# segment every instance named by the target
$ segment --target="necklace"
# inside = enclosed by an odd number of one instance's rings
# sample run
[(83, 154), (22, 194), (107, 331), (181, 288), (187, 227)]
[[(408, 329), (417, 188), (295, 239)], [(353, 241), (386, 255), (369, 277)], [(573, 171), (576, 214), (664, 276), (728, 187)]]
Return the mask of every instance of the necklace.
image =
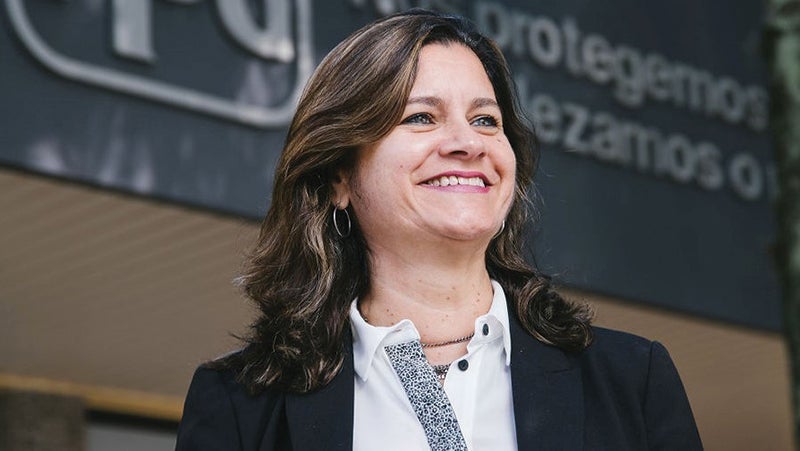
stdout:
[(470, 334), (453, 340), (433, 343), (429, 343), (421, 342), (421, 347), (426, 348), (441, 347), (450, 345), (464, 342), (470, 340), (474, 336), (474, 332)]
[[(422, 347), (427, 348), (442, 347), (465, 342), (469, 340), (474, 337), (474, 331), (468, 335), (451, 340), (440, 342), (428, 343), (420, 341)], [(366, 323), (371, 324), (366, 316), (362, 314), (361, 316)], [(447, 370), (444, 370), (445, 375)]]

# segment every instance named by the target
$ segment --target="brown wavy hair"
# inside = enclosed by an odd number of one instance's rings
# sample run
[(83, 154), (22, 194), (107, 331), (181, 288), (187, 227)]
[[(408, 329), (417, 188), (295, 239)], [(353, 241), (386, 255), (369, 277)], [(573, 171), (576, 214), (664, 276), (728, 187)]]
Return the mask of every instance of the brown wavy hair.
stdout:
[(316, 390), (327, 385), (342, 367), (349, 330), (349, 306), (353, 299), (366, 293), (370, 283), (367, 248), (353, 211), (352, 234), (346, 238), (338, 237), (332, 223), (333, 195), (332, 182), (340, 171), (351, 169), (357, 149), (381, 140), (398, 124), (415, 79), (418, 57), (423, 46), (433, 43), (467, 46), (479, 57), (493, 86), (504, 122), (504, 129), (514, 151), (517, 165), (515, 198), (502, 232), (491, 241), (485, 257), (489, 275), (502, 285), (523, 328), (540, 341), (570, 351), (580, 351), (591, 343), (590, 312), (586, 306), (568, 303), (550, 287), (550, 279), (538, 273), (522, 256), (524, 228), (531, 212), (529, 194), (540, 153), (534, 135), (517, 102), (515, 90), (506, 61), (498, 47), (464, 18), (414, 9), (378, 20), (359, 30), (335, 47), (323, 60), (310, 79), (301, 98), (276, 169), (271, 206), (263, 222), (256, 245), (239, 280), (247, 296), (255, 303), (261, 313), (253, 324), (244, 350), (213, 364), (237, 370), (239, 380), (255, 393), (268, 386), (299, 393)]

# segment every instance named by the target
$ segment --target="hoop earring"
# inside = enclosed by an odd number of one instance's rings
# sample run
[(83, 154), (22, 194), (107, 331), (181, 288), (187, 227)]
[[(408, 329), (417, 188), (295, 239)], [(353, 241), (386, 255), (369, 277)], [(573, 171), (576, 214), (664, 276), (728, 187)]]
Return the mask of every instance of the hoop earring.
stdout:
[(504, 230), (506, 225), (506, 221), (504, 219), (503, 221), (500, 230), (492, 237), (492, 241), (493, 240), (500, 236)]
[[(334, 227), (336, 232), (340, 238), (346, 238), (350, 236), (352, 228), (352, 225), (349, 213), (346, 208), (344, 209), (340, 209), (334, 206), (332, 214), (332, 219)], [(339, 226), (337, 218), (337, 212), (343, 211), (346, 218), (347, 225), (345, 234), (343, 233)]]

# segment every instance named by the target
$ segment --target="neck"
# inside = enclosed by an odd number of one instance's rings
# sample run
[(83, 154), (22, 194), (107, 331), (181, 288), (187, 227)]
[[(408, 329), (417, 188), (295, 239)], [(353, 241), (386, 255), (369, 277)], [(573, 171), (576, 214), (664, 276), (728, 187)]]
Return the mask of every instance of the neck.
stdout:
[[(367, 294), (361, 298), (359, 308), (372, 325), (388, 326), (405, 319), (411, 320), (419, 332), (423, 343), (434, 343), (448, 341), (470, 334), (474, 331), (474, 322), (477, 317), (487, 313), (491, 305), (493, 294), (489, 275), (485, 265), (485, 250), (462, 254), (456, 258), (452, 255), (427, 255), (422, 259), (417, 252), (413, 258), (393, 253), (372, 251), (370, 255), (370, 288)], [(426, 349), (426, 353), (432, 360), (439, 361), (457, 358), (466, 351), (466, 342), (450, 346)]]

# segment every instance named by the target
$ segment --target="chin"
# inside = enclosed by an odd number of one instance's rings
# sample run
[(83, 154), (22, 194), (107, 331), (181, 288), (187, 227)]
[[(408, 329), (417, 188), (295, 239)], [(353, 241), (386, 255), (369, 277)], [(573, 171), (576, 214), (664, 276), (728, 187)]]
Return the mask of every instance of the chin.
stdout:
[(444, 234), (454, 240), (465, 241), (488, 242), (494, 234), (496, 232), (493, 227), (484, 227), (466, 228), (462, 227), (455, 227)]

